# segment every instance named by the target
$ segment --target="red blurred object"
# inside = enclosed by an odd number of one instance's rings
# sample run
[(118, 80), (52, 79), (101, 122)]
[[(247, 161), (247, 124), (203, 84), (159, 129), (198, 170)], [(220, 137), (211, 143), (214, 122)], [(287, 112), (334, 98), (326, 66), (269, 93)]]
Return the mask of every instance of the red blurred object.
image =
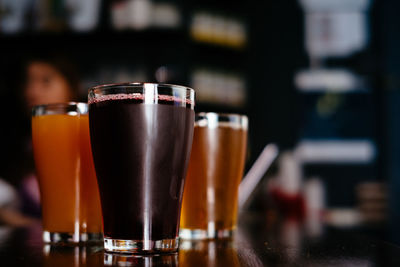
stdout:
[(282, 216), (287, 218), (299, 220), (300, 221), (304, 219), (305, 215), (305, 201), (303, 196), (299, 193), (293, 194), (289, 194), (278, 189), (279, 188), (275, 188), (270, 191), (271, 197), (278, 211)]

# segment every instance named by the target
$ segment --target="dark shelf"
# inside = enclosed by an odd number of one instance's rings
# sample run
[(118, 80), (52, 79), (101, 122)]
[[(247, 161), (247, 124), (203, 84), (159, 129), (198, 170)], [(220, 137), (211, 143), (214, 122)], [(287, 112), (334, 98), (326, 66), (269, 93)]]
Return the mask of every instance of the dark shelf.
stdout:
[(166, 56), (170, 58), (178, 58), (188, 56), (192, 66), (195, 65), (222, 67), (235, 70), (237, 68), (241, 69), (246, 58), (246, 48), (239, 49), (213, 44), (196, 42), (190, 38), (185, 29), (149, 29), (141, 31), (129, 30), (118, 31), (114, 30), (100, 30), (89, 32), (74, 32), (70, 31), (60, 32), (24, 32), (17, 34), (9, 35), (0, 33), (0, 41), (1, 47), (11, 53), (24, 53), (28, 51), (61, 51), (72, 56), (76, 56), (81, 60), (85, 61), (85, 54), (90, 55), (96, 53), (98, 56), (103, 58), (110, 54), (114, 57), (116, 53), (122, 56), (125, 54), (130, 55), (140, 50), (140, 57), (156, 57), (164, 51), (169, 51)]
[(116, 41), (120, 42), (122, 41), (126, 41), (145, 44), (171, 42), (181, 42), (187, 40), (186, 32), (180, 29), (175, 30), (165, 29), (149, 29), (142, 31), (126, 30), (122, 31), (108, 30), (100, 30), (89, 32), (73, 32), (69, 31), (61, 32), (22, 32), (24, 33), (10, 35), (6, 34), (0, 34), (0, 43), (4, 46), (27, 46), (25, 45), (33, 46), (37, 45), (44, 46), (52, 46), (55, 44), (67, 45), (72, 44), (77, 46), (94, 43), (99, 44), (101, 41), (105, 45), (111, 44)]

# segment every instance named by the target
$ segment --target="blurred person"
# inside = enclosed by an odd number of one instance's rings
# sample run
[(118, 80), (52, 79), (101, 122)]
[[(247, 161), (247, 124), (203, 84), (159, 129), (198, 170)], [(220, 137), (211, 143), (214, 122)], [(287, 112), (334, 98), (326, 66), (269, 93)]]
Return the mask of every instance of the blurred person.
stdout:
[(21, 83), (22, 122), (17, 129), (15, 136), (11, 136), (16, 142), (11, 141), (8, 150), (11, 156), (6, 158), (9, 160), (4, 165), (8, 167), (1, 171), (0, 176), (0, 192), (4, 197), (0, 199), (0, 224), (17, 225), (24, 225), (29, 224), (41, 217), (39, 189), (35, 173), (32, 147), (31, 130), (31, 110), (33, 106), (40, 105), (73, 101), (77, 102), (80, 82), (77, 74), (77, 70), (71, 62), (66, 58), (60, 55), (46, 55), (31, 58), (27, 60), (24, 67), (22, 85)]
[(74, 67), (66, 59), (54, 57), (56, 58), (40, 58), (31, 60), (26, 67), (26, 78), (23, 93), (26, 106), (30, 112), (31, 108), (36, 105), (66, 102), (77, 99), (79, 87), (79, 80)]

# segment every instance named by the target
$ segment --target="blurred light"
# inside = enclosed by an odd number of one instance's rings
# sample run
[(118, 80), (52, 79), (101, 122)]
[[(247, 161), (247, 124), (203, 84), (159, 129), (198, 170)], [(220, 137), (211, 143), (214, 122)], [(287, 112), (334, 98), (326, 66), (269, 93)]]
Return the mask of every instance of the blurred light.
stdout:
[(366, 12), (368, 8), (370, 1), (366, 0), (326, 0), (322, 1), (316, 0), (299, 0), (305, 11), (305, 45), (310, 56), (320, 58), (332, 56), (343, 57), (351, 54), (362, 49), (366, 46), (368, 37)]
[(326, 93), (318, 99), (316, 108), (317, 110), (317, 114), (321, 117), (327, 117), (332, 115), (336, 113), (336, 112), (340, 107), (343, 102), (343, 96), (338, 94)]
[(317, 0), (299, 0), (299, 1), (307, 11), (362, 11), (366, 11), (369, 6), (371, 2), (370, 0), (323, 0), (325, 1)]
[(356, 141), (344, 140), (327, 140), (323, 141), (315, 140), (316, 141), (306, 140), (299, 143), (296, 148), (296, 157), (303, 163), (341, 163), (346, 164), (353, 163), (366, 164), (371, 162), (375, 157), (375, 146), (373, 142), (368, 140), (360, 140)]
[(353, 227), (361, 224), (361, 216), (358, 210), (350, 208), (337, 208), (335, 209), (330, 209), (326, 211), (325, 210), (324, 222), (328, 225), (339, 227)]
[(148, 28), (151, 24), (151, 17), (152, 5), (151, 1), (147, 0), (126, 0), (128, 1), (117, 2), (113, 4), (111, 8), (111, 12), (112, 24), (114, 28), (120, 30), (129, 28), (137, 30), (142, 30)]
[(101, 0), (84, 0), (86, 1), (78, 0), (66, 0), (66, 6), (68, 11), (68, 21), (70, 26), (73, 30), (80, 31), (88, 31), (93, 29), (97, 26), (99, 19), (101, 3)]
[(193, 72), (191, 76), (191, 87), (197, 89), (197, 100), (201, 102), (205, 102), (210, 103), (228, 105), (238, 107), (245, 105), (246, 101), (246, 87), (244, 78), (238, 75), (204, 69), (198, 69)]
[(161, 66), (156, 70), (155, 75), (157, 82), (162, 83), (164, 83), (168, 81), (169, 79), (169, 72), (167, 67), (163, 66)]
[(199, 12), (193, 15), (190, 31), (191, 35), (193, 39), (199, 42), (211, 43), (236, 48), (240, 48), (246, 45), (247, 39), (247, 32), (244, 23), (236, 19), (232, 19), (221, 15), (216, 15), (206, 12)]
[(363, 223), (381, 223), (385, 221), (388, 210), (388, 197), (387, 188), (386, 184), (379, 182), (364, 182), (357, 185), (356, 190), (357, 199), (358, 203), (357, 205), (363, 219)]
[(18, 205), (18, 194), (17, 192), (11, 184), (0, 178), (0, 208), (6, 208), (17, 209)]
[(295, 84), (298, 89), (303, 92), (326, 92), (324, 91), (333, 92), (351, 92), (359, 90), (359, 89), (362, 84), (359, 77), (347, 70), (343, 69), (313, 69), (300, 71), (295, 75)]
[(31, 3), (30, 4), (30, 0), (0, 0), (0, 31), (7, 33), (16, 33), (24, 29), (25, 25), (25, 16), (26, 16)]
[(168, 3), (153, 3), (152, 20), (152, 24), (154, 27), (163, 28), (175, 28), (181, 25), (181, 15), (179, 11), (176, 6), (173, 5)]
[(305, 201), (306, 210), (305, 227), (306, 233), (311, 237), (317, 237), (321, 235), (323, 230), (322, 219), (322, 213), (325, 207), (325, 188), (323, 183), (320, 178), (314, 177), (304, 182), (303, 189), (303, 193)]

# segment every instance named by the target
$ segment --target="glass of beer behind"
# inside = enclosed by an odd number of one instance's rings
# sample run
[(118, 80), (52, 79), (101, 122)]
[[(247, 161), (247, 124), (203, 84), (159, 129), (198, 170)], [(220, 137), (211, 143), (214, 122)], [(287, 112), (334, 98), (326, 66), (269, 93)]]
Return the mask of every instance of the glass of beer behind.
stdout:
[(244, 168), (247, 139), (248, 120), (246, 116), (234, 114), (198, 113), (196, 118), (191, 156), (189, 163), (188, 171), (183, 198), (180, 226), (180, 237), (186, 239), (200, 239), (227, 238), (231, 237), (237, 224), (238, 192), (239, 184), (242, 178)]
[(88, 106), (84, 103), (72, 103), (52, 104), (33, 107), (32, 124), (32, 136), (35, 162), (41, 195), (44, 241), (48, 243), (73, 243), (102, 240), (102, 223), (100, 201), (91, 152), (88, 117)]

